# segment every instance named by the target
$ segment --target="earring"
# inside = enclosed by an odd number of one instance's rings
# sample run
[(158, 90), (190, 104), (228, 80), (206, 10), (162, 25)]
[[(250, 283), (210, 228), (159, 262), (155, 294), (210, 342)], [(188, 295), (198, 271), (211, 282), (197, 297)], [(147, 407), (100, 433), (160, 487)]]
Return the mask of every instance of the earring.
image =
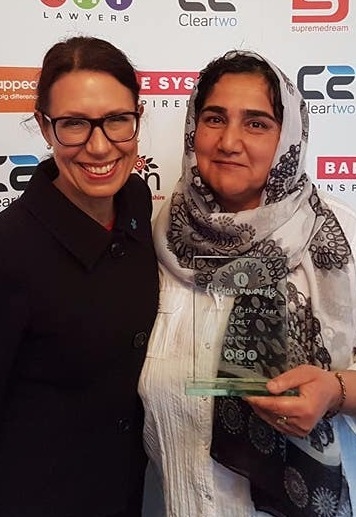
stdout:
[(48, 149), (46, 150), (51, 150), (52, 149), (52, 145), (48, 143), (46, 147)]

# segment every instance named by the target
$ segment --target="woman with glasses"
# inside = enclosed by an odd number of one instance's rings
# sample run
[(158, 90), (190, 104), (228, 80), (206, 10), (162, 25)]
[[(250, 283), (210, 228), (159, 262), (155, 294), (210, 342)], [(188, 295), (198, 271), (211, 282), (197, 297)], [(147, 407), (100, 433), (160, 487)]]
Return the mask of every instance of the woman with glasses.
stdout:
[(156, 261), (153, 247), (150, 222), (152, 207), (150, 190), (139, 176), (131, 173), (137, 156), (137, 137), (143, 109), (139, 102), (139, 86), (134, 69), (124, 53), (106, 41), (89, 37), (74, 37), (54, 45), (46, 54), (38, 83), (35, 117), (53, 156), (39, 164), (22, 196), (0, 215), (0, 480), (0, 515), (5, 517), (138, 517), (141, 513), (142, 485), (146, 459), (142, 446), (143, 411), (137, 392), (137, 384), (157, 306), (158, 287)]
[[(212, 61), (201, 73), (189, 103), (185, 129), (185, 148), (182, 173), (169, 202), (164, 206), (155, 223), (154, 236), (160, 267), (160, 304), (139, 386), (146, 410), (144, 435), (150, 462), (147, 479), (147, 517), (252, 517), (266, 515), (281, 517), (336, 517), (356, 515), (356, 367), (354, 353), (356, 342), (356, 214), (338, 200), (319, 193), (304, 169), (309, 130), (307, 108), (296, 87), (277, 66), (252, 51), (233, 51)], [(247, 396), (251, 391), (239, 389), (239, 374), (262, 381), (255, 397)], [(225, 378), (225, 390), (221, 390), (221, 377)], [(212, 388), (220, 396), (210, 397)], [(229, 382), (235, 396), (221, 396), (230, 394)]]

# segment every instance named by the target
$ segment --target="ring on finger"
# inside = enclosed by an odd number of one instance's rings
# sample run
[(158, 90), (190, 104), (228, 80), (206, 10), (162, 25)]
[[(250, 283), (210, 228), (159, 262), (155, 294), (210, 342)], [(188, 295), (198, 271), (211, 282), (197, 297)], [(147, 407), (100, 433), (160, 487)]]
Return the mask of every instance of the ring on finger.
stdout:
[(284, 415), (281, 415), (276, 418), (276, 424), (280, 426), (282, 426), (286, 425), (288, 421), (288, 417)]

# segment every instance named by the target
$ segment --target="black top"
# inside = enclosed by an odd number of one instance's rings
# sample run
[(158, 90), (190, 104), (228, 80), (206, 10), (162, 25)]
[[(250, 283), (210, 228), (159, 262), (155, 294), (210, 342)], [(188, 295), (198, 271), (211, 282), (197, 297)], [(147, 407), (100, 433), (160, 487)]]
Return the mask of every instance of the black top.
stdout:
[(137, 384), (145, 354), (148, 337), (156, 315), (158, 295), (158, 275), (152, 240), (150, 220), (152, 205), (149, 189), (138, 175), (132, 175), (115, 197), (117, 216), (113, 231), (109, 232), (70, 202), (51, 182), (59, 173), (52, 158), (39, 165), (24, 194), (0, 215), (0, 517), (105, 517), (120, 512), (131, 517), (140, 515), (143, 476), (146, 460), (142, 447), (142, 406), (137, 394)]

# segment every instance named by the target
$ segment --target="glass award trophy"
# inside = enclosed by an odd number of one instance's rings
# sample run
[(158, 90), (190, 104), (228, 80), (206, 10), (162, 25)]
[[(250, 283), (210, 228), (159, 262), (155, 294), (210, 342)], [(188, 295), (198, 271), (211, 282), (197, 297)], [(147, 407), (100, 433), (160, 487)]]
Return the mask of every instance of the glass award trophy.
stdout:
[[(270, 257), (262, 256), (215, 257), (209, 256), (194, 256), (193, 351), (192, 377), (186, 381), (186, 394), (193, 395), (232, 396), (269, 395), (266, 385), (269, 379), (288, 369), (287, 328), (287, 301), (286, 260), (284, 256)], [(203, 347), (207, 338), (203, 333), (207, 331), (212, 341), (212, 348), (215, 352), (215, 364), (210, 363), (210, 369), (202, 366)], [(297, 393), (291, 390), (283, 394), (293, 395)], [(205, 355), (204, 363), (208, 362)]]

